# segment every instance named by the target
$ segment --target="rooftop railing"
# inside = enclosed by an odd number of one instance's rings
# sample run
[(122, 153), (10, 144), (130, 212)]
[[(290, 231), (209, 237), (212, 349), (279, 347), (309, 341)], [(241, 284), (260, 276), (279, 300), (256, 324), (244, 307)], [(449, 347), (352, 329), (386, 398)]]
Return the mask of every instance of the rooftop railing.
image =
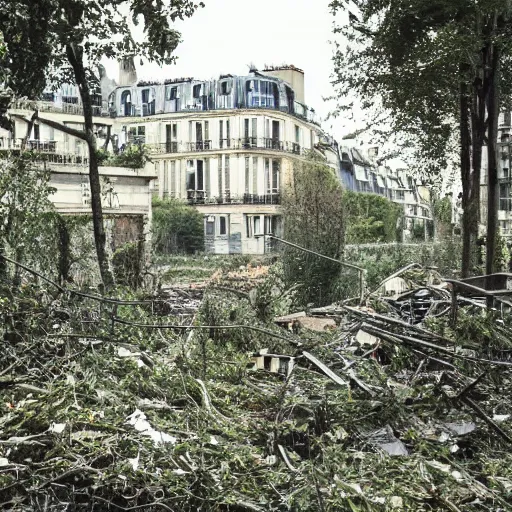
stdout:
[(196, 142), (185, 142), (171, 141), (167, 142), (146, 144), (147, 148), (151, 154), (168, 154), (179, 153), (202, 152), (225, 150), (268, 150), (288, 153), (300, 156), (306, 156), (308, 150), (297, 143), (293, 142), (279, 140), (274, 138), (242, 137), (243, 138), (221, 139), (216, 141), (212, 140), (207, 140)]

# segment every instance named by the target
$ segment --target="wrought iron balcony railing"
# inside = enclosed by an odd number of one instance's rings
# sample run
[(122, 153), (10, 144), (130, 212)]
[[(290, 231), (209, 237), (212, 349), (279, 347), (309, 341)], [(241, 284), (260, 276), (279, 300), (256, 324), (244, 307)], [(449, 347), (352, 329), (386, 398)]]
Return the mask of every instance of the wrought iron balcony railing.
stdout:
[(233, 195), (229, 192), (216, 196), (211, 196), (204, 191), (188, 190), (187, 193), (187, 199), (188, 203), (193, 205), (208, 204), (237, 204), (242, 205), (246, 204), (265, 205), (277, 205), (281, 204), (281, 198), (280, 193), (272, 193), (261, 195), (253, 194)]
[(196, 142), (179, 142), (177, 141), (145, 144), (151, 154), (181, 153), (200, 152), (227, 150), (266, 150), (282, 152), (294, 154), (300, 156), (305, 156), (309, 150), (293, 142), (283, 141), (273, 138), (242, 137), (242, 138), (221, 139), (216, 141), (211, 140), (207, 140)]

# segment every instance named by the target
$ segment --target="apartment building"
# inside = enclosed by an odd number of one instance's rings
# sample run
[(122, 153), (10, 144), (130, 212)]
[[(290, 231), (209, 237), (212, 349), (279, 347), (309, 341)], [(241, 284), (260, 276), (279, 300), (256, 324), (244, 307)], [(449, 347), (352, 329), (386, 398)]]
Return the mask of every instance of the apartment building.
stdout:
[(382, 164), (378, 157), (378, 148), (370, 148), (366, 150), (352, 146), (343, 146), (341, 150), (340, 178), (345, 188), (357, 192), (377, 194), (387, 198), (403, 207), (405, 222), (403, 228), (403, 235), (404, 241), (414, 238), (418, 238), (418, 233), (422, 233), (425, 240), (428, 236), (429, 224), (432, 220), (429, 190), (417, 182), (415, 178), (404, 169), (394, 170)]
[[(71, 215), (91, 215), (88, 159), (88, 150), (84, 141), (36, 121), (27, 137), (25, 149), (34, 153), (40, 163), (51, 170), (50, 184), (56, 191), (50, 198), (59, 213)], [(144, 169), (136, 169), (114, 166), (101, 166), (99, 170), (102, 184), (102, 203), (110, 239), (110, 247), (114, 250), (125, 242), (145, 240), (148, 236), (151, 216), (152, 181), (157, 178), (151, 165)], [(83, 130), (83, 114), (78, 90), (74, 87), (64, 85), (58, 92), (45, 93), (42, 101), (20, 101), (12, 105), (10, 111), (13, 123), (11, 130), (0, 129), (0, 151), (19, 152), (26, 136), (28, 124), (22, 118), (29, 119), (37, 107), (40, 117), (61, 123), (72, 128)], [(106, 142), (107, 132), (115, 132), (115, 119), (108, 117), (108, 110), (102, 107), (101, 97), (97, 95), (96, 100), (94, 122), (99, 148)]]
[[(282, 234), (282, 220), (279, 208), (282, 189), (291, 181), (294, 163), (303, 161), (309, 151), (316, 151), (337, 171), (339, 158), (336, 143), (323, 132), (312, 110), (304, 103), (304, 72), (292, 65), (262, 70), (253, 70), (246, 76), (223, 75), (216, 80), (200, 81), (189, 78), (168, 80), (163, 83), (140, 82), (126, 83), (116, 88), (109, 96), (109, 112), (116, 125), (116, 145), (120, 148), (129, 143), (144, 144), (149, 151), (158, 179), (156, 193), (162, 198), (175, 198), (187, 201), (203, 214), (206, 250), (215, 253), (264, 253), (267, 240), (257, 236), (265, 233)], [(123, 77), (123, 81), (134, 80), (133, 71), (131, 77)]]

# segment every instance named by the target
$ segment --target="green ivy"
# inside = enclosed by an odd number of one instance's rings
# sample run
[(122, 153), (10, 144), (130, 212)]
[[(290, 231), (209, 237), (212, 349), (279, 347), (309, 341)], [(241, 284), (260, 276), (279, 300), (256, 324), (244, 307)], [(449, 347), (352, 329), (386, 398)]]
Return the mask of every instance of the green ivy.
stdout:
[(343, 196), (343, 202), (345, 210), (346, 234), (346, 242), (350, 244), (359, 243), (392, 242), (397, 241), (397, 228), (403, 213), (401, 206), (384, 197), (374, 194), (360, 193), (349, 191), (344, 191)]

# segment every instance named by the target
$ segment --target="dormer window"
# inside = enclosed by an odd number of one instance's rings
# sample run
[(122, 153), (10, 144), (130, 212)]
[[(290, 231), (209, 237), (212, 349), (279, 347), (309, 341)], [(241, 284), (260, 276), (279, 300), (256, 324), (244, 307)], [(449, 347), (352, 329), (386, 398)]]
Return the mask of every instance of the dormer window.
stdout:
[(176, 100), (178, 95), (178, 89), (175, 85), (175, 87), (168, 87), (167, 90), (167, 100)]
[(231, 80), (226, 80), (222, 82), (221, 83), (221, 95), (227, 95), (231, 93)]

